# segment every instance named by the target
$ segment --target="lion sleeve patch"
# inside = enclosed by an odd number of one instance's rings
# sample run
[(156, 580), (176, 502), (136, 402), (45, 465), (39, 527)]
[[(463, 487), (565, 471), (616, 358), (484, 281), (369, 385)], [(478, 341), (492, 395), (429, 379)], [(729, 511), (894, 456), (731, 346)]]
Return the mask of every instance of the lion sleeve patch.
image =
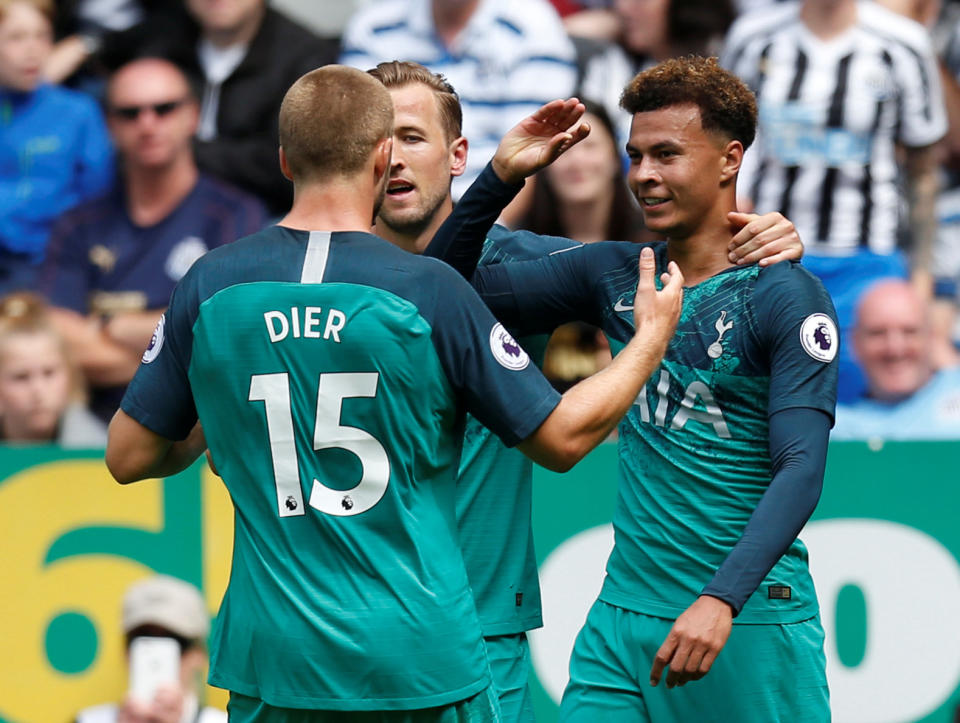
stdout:
[(511, 370), (518, 371), (526, 368), (530, 361), (529, 357), (519, 344), (500, 323), (496, 323), (491, 331), (489, 339), (490, 347), (494, 357), (501, 366)]
[(835, 358), (839, 342), (837, 327), (835, 323), (828, 315), (821, 313), (815, 313), (806, 317), (800, 327), (800, 340), (803, 348), (808, 355), (821, 362), (828, 363)]

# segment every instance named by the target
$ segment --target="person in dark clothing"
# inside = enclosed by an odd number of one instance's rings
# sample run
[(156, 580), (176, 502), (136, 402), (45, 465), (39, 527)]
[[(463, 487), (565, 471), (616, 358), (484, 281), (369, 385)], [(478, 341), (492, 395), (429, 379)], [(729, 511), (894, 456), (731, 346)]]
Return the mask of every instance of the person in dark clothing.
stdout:
[(198, 25), (196, 35), (185, 38), (179, 62), (202, 91), (201, 117), (195, 147), (197, 162), (201, 170), (227, 180), (260, 197), (272, 213), (279, 213), (288, 208), (292, 200), (292, 186), (281, 176), (276, 159), (278, 111), (283, 95), (296, 79), (317, 67), (337, 61), (339, 41), (319, 37), (266, 5), (265, 0), (236, 0), (231, 3), (218, 3), (211, 0), (188, 0), (187, 8)]
[(288, 209), (292, 200), (292, 185), (281, 175), (277, 162), (278, 110), (284, 93), (300, 76), (320, 66), (337, 61), (340, 40), (318, 36), (267, 5), (266, 0), (233, 0), (224, 3), (211, 0), (186, 0), (186, 11), (149, 14), (144, 22), (111, 37), (101, 53), (103, 63), (112, 70), (138, 57), (166, 57), (183, 69), (201, 99), (200, 118), (194, 150), (199, 169), (260, 197), (272, 215), (278, 215)]

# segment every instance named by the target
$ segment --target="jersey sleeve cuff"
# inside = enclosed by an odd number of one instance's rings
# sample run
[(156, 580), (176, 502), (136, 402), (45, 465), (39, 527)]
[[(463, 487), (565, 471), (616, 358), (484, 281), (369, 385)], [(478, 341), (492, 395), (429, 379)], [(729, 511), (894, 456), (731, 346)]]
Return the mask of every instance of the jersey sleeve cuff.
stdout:
[(125, 395), (119, 408), (133, 419), (151, 431), (171, 441), (181, 441), (186, 439), (193, 427), (192, 423), (183, 430), (175, 423), (171, 423), (165, 419), (161, 415), (153, 414), (127, 395)]
[(561, 398), (559, 392), (554, 391), (528, 411), (522, 414), (520, 425), (512, 428), (507, 436), (501, 436), (502, 440), (507, 447), (514, 447), (532, 435), (553, 411), (559, 403)]

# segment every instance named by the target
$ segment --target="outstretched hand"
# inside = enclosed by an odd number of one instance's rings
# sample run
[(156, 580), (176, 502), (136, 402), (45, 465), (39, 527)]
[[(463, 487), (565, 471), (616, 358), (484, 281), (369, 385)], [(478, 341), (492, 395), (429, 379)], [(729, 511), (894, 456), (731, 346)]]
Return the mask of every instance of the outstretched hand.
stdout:
[(499, 178), (506, 183), (516, 184), (551, 163), (564, 152), (587, 136), (590, 131), (589, 123), (580, 121), (586, 107), (575, 98), (564, 100), (554, 100), (542, 106), (534, 113), (521, 121), (504, 135), (492, 160), (493, 169)]
[(664, 350), (672, 337), (682, 309), (684, 276), (675, 262), (669, 263), (667, 272), (661, 275), (662, 289), (657, 291), (655, 282), (656, 262), (653, 250), (649, 247), (644, 247), (641, 251), (639, 262), (639, 275), (633, 310), (635, 332), (644, 334), (646, 338), (661, 342)]
[(657, 686), (667, 665), (666, 687), (670, 688), (683, 685), (692, 680), (698, 680), (707, 674), (730, 634), (732, 626), (732, 610), (726, 602), (710, 596), (701, 596), (676, 620), (664, 642), (656, 654), (650, 675), (651, 686)]
[(730, 212), (728, 218), (732, 228), (739, 229), (729, 244), (729, 261), (740, 265), (758, 262), (760, 266), (767, 266), (784, 260), (797, 260), (802, 257), (804, 248), (794, 224), (778, 212), (767, 213), (762, 216), (750, 213)]

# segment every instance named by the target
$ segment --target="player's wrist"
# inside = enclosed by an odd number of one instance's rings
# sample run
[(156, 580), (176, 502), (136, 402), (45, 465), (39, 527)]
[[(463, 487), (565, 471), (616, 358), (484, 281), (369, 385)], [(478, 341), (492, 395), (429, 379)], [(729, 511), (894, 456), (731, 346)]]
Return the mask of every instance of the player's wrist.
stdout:
[(507, 185), (512, 186), (517, 186), (524, 183), (526, 175), (518, 170), (514, 169), (510, 162), (501, 158), (496, 154), (491, 161), (491, 167), (498, 180)]
[(733, 603), (715, 594), (704, 592), (698, 598), (699, 601), (703, 601), (720, 611), (723, 611), (729, 614), (731, 619), (735, 617), (739, 611)]

